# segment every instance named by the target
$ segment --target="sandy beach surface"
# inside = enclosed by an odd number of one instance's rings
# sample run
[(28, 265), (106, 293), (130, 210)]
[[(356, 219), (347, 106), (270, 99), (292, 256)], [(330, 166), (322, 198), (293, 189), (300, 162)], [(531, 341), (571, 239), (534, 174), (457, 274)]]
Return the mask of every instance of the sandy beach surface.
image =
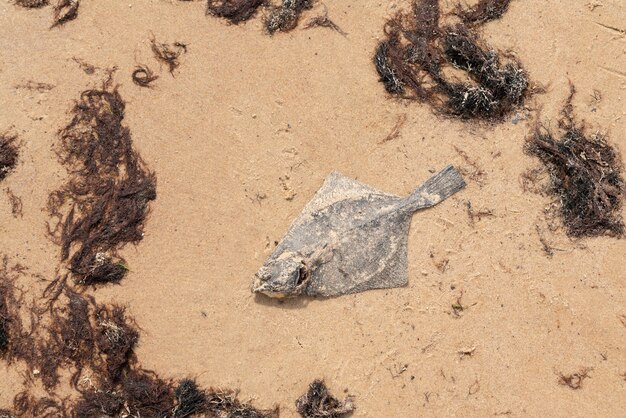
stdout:
[[(427, 105), (390, 99), (380, 83), (371, 59), (387, 18), (405, 2), (324, 0), (330, 16), (348, 35), (320, 28), (266, 36), (259, 18), (238, 27), (204, 14), (205, 3), (161, 0), (82, 1), (77, 19), (50, 31), (51, 9), (26, 10), (4, 0), (0, 1), (0, 131), (16, 132), (22, 144), (19, 165), (0, 185), (0, 251), (43, 278), (52, 279), (59, 264), (59, 248), (46, 236), (46, 197), (67, 179), (53, 150), (58, 130), (70, 121), (69, 111), (84, 89), (101, 86), (107, 68), (118, 67), (112, 78), (127, 105), (124, 121), (141, 156), (157, 176), (157, 199), (152, 203), (143, 241), (122, 251), (131, 271), (120, 285), (88, 290), (98, 301), (123, 303), (142, 329), (137, 355), (142, 365), (167, 378), (195, 377), (201, 385), (238, 388), (240, 398), (264, 409), (279, 404), (283, 418), (298, 417), (294, 403), (313, 379), (323, 377), (335, 396), (353, 395), (357, 407), (353, 417), (490, 416), (623, 417), (626, 403), (626, 240), (607, 237), (570, 240), (563, 231), (549, 232), (544, 213), (552, 198), (523, 191), (519, 176), (540, 163), (523, 153), (523, 145), (537, 119), (555, 127), (571, 81), (579, 91), (574, 100), (577, 117), (607, 134), (611, 143), (626, 156), (626, 8), (622, 0), (514, 1), (503, 18), (484, 26), (484, 37), (494, 47), (515, 52), (534, 82), (547, 88), (502, 124), (484, 125), (437, 117)], [(405, 288), (373, 291), (331, 299), (275, 301), (250, 293), (252, 277), (329, 172), (335, 170), (387, 192), (404, 196), (433, 173), (451, 162), (465, 172), (469, 186), (435, 208), (415, 214), (409, 236), (409, 285)], [(151, 36), (162, 42), (183, 42), (189, 47), (173, 77), (151, 54)], [(10, 406), (14, 395), (22, 389), (21, 367), (0, 365), (0, 406)], [(146, 64), (160, 76), (151, 89), (133, 85), (130, 75), (137, 64)], [(577, 391), (559, 383), (559, 376), (585, 368), (590, 372)], [(6, 187), (23, 200), (23, 217), (13, 218)], [(466, 204), (494, 213), (471, 222)], [(407, 119), (396, 138), (383, 142), (401, 117)], [(40, 91), (24, 88), (30, 80), (55, 87)], [(46, 284), (31, 277), (32, 298)], [(554, 249), (553, 257), (546, 256), (539, 235)], [(304, 20), (323, 11), (320, 5), (304, 14)], [(97, 67), (88, 75), (80, 62)], [(465, 308), (459, 313), (451, 307), (459, 302)]]

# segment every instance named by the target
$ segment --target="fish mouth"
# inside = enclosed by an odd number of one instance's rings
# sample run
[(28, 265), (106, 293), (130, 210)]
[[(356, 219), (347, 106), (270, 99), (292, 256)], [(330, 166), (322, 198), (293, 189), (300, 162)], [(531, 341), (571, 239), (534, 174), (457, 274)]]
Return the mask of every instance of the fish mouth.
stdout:
[(259, 275), (255, 275), (255, 277), (251, 289), (252, 293), (260, 293), (265, 295), (271, 298), (280, 299), (285, 298), (286, 294), (282, 292), (278, 292), (269, 288), (266, 281), (262, 279)]
[(286, 294), (284, 293), (271, 290), (266, 286), (266, 284), (261, 282), (260, 279), (256, 279), (253, 285), (252, 290), (253, 293), (260, 293), (271, 298), (278, 299), (282, 299), (286, 297)]

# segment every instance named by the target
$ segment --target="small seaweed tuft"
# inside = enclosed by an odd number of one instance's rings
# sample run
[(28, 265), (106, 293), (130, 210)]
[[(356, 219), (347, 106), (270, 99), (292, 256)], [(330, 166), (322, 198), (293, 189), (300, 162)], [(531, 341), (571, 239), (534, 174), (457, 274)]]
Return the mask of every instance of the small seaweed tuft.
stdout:
[(259, 7), (264, 4), (265, 0), (208, 0), (207, 5), (206, 14), (208, 14), (228, 20), (231, 24), (238, 24), (247, 21), (255, 15)]
[(265, 21), (265, 28), (270, 35), (279, 32), (287, 32), (295, 28), (303, 11), (313, 8), (313, 0), (282, 0), (281, 5), (272, 8)]
[(354, 405), (351, 397), (349, 396), (343, 401), (339, 401), (330, 394), (325, 384), (322, 380), (315, 380), (310, 384), (307, 392), (296, 401), (296, 407), (299, 414), (304, 418), (338, 418), (354, 411)]

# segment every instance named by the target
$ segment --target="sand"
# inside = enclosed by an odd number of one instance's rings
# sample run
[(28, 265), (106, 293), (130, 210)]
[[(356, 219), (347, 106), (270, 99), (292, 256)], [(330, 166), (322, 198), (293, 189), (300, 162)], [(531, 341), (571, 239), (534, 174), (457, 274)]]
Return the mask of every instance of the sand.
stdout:
[[(0, 251), (51, 280), (59, 260), (58, 248), (45, 234), (47, 194), (63, 183), (66, 175), (52, 150), (57, 130), (68, 122), (70, 108), (83, 89), (100, 85), (105, 71), (86, 74), (73, 57), (102, 69), (118, 66), (114, 79), (127, 103), (126, 124), (131, 129), (135, 147), (158, 176), (157, 199), (152, 204), (143, 242), (122, 252), (132, 270), (122, 284), (92, 291), (100, 302), (116, 301), (125, 305), (143, 329), (137, 353), (143, 366), (171, 378), (195, 377), (201, 385), (240, 388), (240, 397), (264, 408), (279, 403), (283, 417), (297, 417), (294, 403), (314, 378), (323, 378), (337, 396), (345, 390), (355, 396), (355, 417), (457, 416), (623, 416), (626, 392), (626, 273), (623, 267), (626, 241), (605, 237), (572, 241), (561, 231), (545, 235), (555, 250), (552, 259), (545, 255), (535, 227), (545, 228), (544, 210), (551, 198), (522, 191), (520, 175), (539, 163), (521, 151), (539, 108), (541, 120), (554, 126), (572, 80), (579, 92), (574, 102), (579, 116), (595, 127), (607, 131), (611, 142), (625, 155), (626, 38), (623, 31), (626, 9), (620, 0), (545, 2), (537, 0), (515, 1), (502, 19), (484, 26), (486, 40), (495, 47), (514, 50), (535, 81), (548, 89), (528, 103), (530, 119), (484, 127), (436, 117), (426, 105), (388, 99), (370, 60), (387, 17), (402, 3), (325, 1), (331, 17), (348, 35), (320, 28), (267, 37), (258, 19), (238, 27), (204, 15), (204, 3), (157, 0), (82, 1), (77, 19), (51, 31), (51, 9), (23, 10), (4, 0), (0, 5), (0, 129), (17, 133), (23, 144), (19, 167), (0, 186)], [(407, 288), (374, 291), (327, 300), (272, 301), (249, 293), (252, 276), (329, 172), (335, 170), (388, 192), (404, 195), (449, 162), (476, 172), (454, 147), (462, 151), (485, 174), (469, 179), (468, 187), (439, 206), (415, 215), (409, 237), (409, 284)], [(163, 42), (184, 41), (189, 49), (174, 77), (151, 56), (150, 35)], [(23, 380), (13, 368), (0, 366), (0, 406), (8, 406)], [(148, 65), (160, 75), (152, 90), (133, 85), (130, 75), (137, 63)], [(576, 372), (582, 367), (593, 368), (579, 391), (559, 384), (559, 374)], [(5, 187), (23, 199), (23, 218), (13, 218)], [(495, 214), (470, 223), (466, 202)], [(53, 90), (39, 92), (18, 87), (30, 80), (52, 84)], [(397, 138), (381, 143), (403, 114), (407, 119)], [(465, 308), (457, 317), (452, 308), (458, 298)]]

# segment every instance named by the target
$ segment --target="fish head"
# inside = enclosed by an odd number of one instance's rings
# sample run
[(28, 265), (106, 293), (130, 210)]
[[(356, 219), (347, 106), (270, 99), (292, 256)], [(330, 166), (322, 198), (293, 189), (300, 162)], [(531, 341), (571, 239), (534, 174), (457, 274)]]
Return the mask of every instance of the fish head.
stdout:
[(293, 254), (283, 254), (280, 258), (270, 260), (255, 274), (255, 278), (252, 287), (252, 291), (258, 293), (262, 293), (270, 297), (275, 298), (295, 297), (302, 294), (308, 285), (311, 277), (310, 270), (307, 266), (302, 257), (292, 253)]

